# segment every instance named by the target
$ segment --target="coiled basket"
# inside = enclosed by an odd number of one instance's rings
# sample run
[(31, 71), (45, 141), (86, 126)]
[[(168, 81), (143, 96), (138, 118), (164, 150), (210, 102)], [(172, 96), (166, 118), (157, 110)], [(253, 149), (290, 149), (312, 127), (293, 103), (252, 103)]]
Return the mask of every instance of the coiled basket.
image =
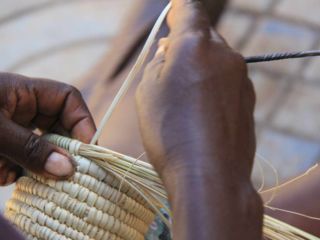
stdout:
[[(54, 181), (34, 174), (29, 172), (18, 180), (12, 198), (8, 201), (5, 213), (6, 217), (23, 232), (27, 239), (56, 240), (56, 239), (63, 240), (71, 239), (78, 240), (100, 239), (121, 240), (143, 240), (151, 224), (155, 218), (155, 213), (150, 208), (146, 201), (134, 190), (121, 182), (121, 180), (112, 175), (92, 161), (80, 156), (74, 156), (78, 166), (75, 174), (69, 181)], [(63, 147), (70, 151), (71, 149), (78, 146), (70, 146), (70, 141), (64, 143)]]

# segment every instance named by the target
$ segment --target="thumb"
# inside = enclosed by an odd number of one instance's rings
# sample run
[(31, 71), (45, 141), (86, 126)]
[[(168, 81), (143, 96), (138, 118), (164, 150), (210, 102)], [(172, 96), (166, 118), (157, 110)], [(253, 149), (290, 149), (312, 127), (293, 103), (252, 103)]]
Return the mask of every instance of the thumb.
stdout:
[(30, 131), (16, 124), (2, 115), (0, 115), (0, 155), (33, 172), (39, 174), (56, 179), (67, 178), (73, 174), (75, 165), (71, 156), (64, 150), (52, 144)]

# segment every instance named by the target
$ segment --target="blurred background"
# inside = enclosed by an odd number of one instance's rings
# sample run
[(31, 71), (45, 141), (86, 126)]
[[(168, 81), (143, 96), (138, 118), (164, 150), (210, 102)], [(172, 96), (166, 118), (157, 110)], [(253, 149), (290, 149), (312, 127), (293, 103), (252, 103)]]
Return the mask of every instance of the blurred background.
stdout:
[[(54, 79), (77, 85), (77, 81), (94, 67), (110, 48), (110, 42), (115, 36), (133, 4), (134, 0), (22, 0), (0, 0), (0, 70), (34, 76)], [(264, 160), (268, 161), (277, 169), (281, 182), (302, 173), (320, 159), (320, 57), (300, 60), (291, 60), (272, 63), (263, 63), (250, 65), (250, 77), (254, 83), (257, 95), (257, 103), (255, 115), (257, 125), (258, 153), (268, 187), (275, 184), (275, 174)], [(220, 22), (218, 30), (234, 48), (246, 56), (277, 51), (288, 51), (320, 49), (320, 5), (318, 0), (231, 0)], [(0, 210), (1, 212), (14, 186), (0, 188)], [(261, 171), (256, 167), (253, 179), (258, 186), (261, 179)]]

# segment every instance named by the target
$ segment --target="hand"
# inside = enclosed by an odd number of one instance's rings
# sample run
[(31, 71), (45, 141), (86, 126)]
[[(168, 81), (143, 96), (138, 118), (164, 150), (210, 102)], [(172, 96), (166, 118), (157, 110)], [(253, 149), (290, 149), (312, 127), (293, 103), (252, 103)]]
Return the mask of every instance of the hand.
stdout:
[(169, 37), (160, 41), (158, 51), (147, 67), (136, 95), (138, 113), (143, 141), (148, 157), (162, 178), (169, 194), (170, 203), (173, 209), (173, 235), (178, 239), (261, 239), (262, 225), (262, 204), (250, 181), (255, 149), (255, 142), (253, 113), (255, 98), (252, 82), (248, 79), (246, 65), (242, 57), (231, 49), (217, 33), (210, 29), (210, 22), (199, 1), (173, 0), (173, 5), (167, 21), (171, 31)]
[(39, 174), (56, 179), (65, 179), (74, 173), (74, 164), (70, 155), (65, 151), (49, 143), (31, 131), (37, 128), (43, 131), (53, 132), (64, 135), (69, 135), (84, 142), (89, 142), (95, 131), (95, 125), (86, 105), (79, 91), (68, 85), (54, 81), (39, 79), (33, 79), (14, 74), (0, 73), (0, 185), (6, 185), (14, 182), (20, 172), (22, 167)]
[(160, 40), (158, 50), (154, 59), (148, 65), (136, 96), (141, 130), (145, 146), (152, 162), (161, 175), (173, 168), (188, 168), (190, 164), (201, 165), (207, 165), (207, 162), (199, 162), (199, 156), (211, 157), (218, 154), (224, 159), (221, 163), (212, 162), (212, 164), (228, 164), (229, 168), (234, 165), (241, 177), (249, 181), (255, 149), (255, 143), (253, 113), (255, 98), (252, 84), (247, 75), (246, 65), (242, 57), (231, 49), (218, 34), (210, 29), (209, 22), (201, 8), (200, 3), (196, 1), (188, 4), (181, 0), (176, 0), (169, 15), (168, 22), (171, 32), (168, 38)]

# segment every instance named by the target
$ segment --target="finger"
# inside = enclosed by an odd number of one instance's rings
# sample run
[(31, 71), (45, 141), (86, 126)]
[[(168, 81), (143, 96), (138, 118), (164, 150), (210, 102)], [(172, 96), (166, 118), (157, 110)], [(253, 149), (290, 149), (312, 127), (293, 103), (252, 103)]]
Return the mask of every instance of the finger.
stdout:
[(3, 159), (1, 159), (0, 162), (0, 186), (5, 186), (7, 181), (8, 176), (10, 171), (10, 167), (12, 166), (7, 160)]
[(7, 177), (9, 172), (7, 168), (2, 168), (0, 171), (0, 186), (4, 186), (6, 183)]
[(168, 47), (168, 38), (161, 38), (160, 40), (159, 38), (158, 47), (154, 57), (152, 61), (156, 62), (156, 65), (159, 61), (160, 62), (164, 61), (166, 52)]
[(33, 125), (38, 126), (36, 127), (42, 130), (48, 130), (52, 129), (52, 128), (56, 123), (58, 121), (57, 116), (52, 117), (43, 115), (44, 114), (38, 113), (37, 114), (33, 119), (32, 121)]
[(5, 118), (1, 113), (0, 116), (0, 131), (1, 135), (0, 140), (0, 155), (4, 156), (22, 167), (39, 174), (44, 174), (50, 177), (58, 177), (65, 178), (71, 176), (74, 171), (74, 163), (72, 158), (63, 150), (48, 142), (26, 129)]
[(37, 111), (37, 107), (36, 100), (34, 93), (28, 89), (24, 84), (24, 86), (19, 84), (16, 88), (16, 94), (17, 98), (16, 105), (14, 111), (14, 113), (11, 119), (18, 124), (25, 127), (29, 127), (32, 120), (36, 115)]
[(7, 186), (15, 182), (17, 177), (17, 173), (14, 171), (9, 171), (7, 175), (6, 181), (4, 185), (5, 186)]
[(43, 115), (49, 118), (53, 116), (58, 116), (59, 122), (63, 128), (69, 132), (72, 137), (84, 142), (89, 143), (96, 130), (94, 122), (92, 117), (79, 91), (71, 86), (60, 83), (54, 81), (44, 80), (38, 80), (34, 82), (34, 88), (36, 89), (36, 93), (38, 106), (38, 111)]
[(5, 180), (7, 176), (5, 165), (3, 162), (0, 168), (0, 186), (3, 186), (5, 182)]
[(160, 77), (161, 72), (164, 65), (167, 46), (168, 41), (167, 37), (159, 40), (158, 44), (158, 48), (153, 59), (146, 65), (142, 80), (140, 83), (136, 92), (136, 103), (139, 105), (143, 104), (143, 102), (149, 97), (145, 97), (145, 94), (151, 94), (152, 96), (152, 91), (154, 90), (154, 86), (150, 88), (149, 84), (153, 85), (154, 81), (157, 81)]
[(2, 159), (0, 159), (0, 171), (4, 166), (5, 168), (6, 162), (6, 160)]
[(158, 78), (160, 74), (162, 68), (164, 64), (165, 58), (166, 53), (168, 45), (168, 38), (161, 38), (158, 43), (158, 47), (154, 57), (147, 65), (145, 69), (144, 76), (148, 75), (148, 79), (150, 77), (149, 75), (153, 76), (153, 78)]
[(23, 176), (22, 175), (22, 168), (16, 164), (11, 161), (7, 159), (0, 159), (0, 171), (2, 168), (6, 168), (10, 170), (10, 171), (14, 171), (15, 172), (17, 177)]

